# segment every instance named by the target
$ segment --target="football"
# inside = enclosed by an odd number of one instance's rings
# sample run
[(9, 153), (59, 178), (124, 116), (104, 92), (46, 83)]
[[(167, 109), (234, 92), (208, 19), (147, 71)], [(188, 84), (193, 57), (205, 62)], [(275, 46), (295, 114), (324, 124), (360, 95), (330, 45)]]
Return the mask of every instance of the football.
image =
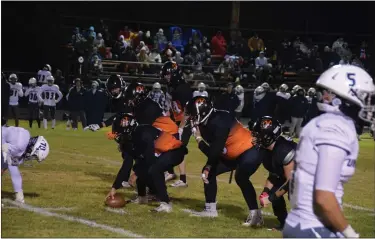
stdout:
[(123, 197), (122, 195), (116, 194), (115, 195), (113, 199), (109, 197), (105, 200), (105, 205), (110, 207), (113, 208), (121, 208), (125, 206), (126, 202)]

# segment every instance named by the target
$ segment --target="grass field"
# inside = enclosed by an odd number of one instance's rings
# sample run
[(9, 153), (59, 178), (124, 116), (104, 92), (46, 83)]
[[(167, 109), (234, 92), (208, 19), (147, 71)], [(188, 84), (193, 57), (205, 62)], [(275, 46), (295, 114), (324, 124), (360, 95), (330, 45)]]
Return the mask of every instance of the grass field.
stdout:
[[(190, 142), (187, 158), (188, 180), (189, 188), (169, 188), (174, 210), (171, 214), (154, 214), (147, 211), (158, 204), (145, 205), (127, 204), (121, 214), (107, 211), (103, 203), (121, 164), (122, 160), (114, 142), (107, 139), (105, 133), (110, 129), (103, 129), (97, 132), (65, 131), (65, 124), (60, 123), (55, 130), (31, 129), (32, 135), (42, 134), (48, 139), (51, 149), (49, 157), (44, 163), (21, 166), (26, 204), (23, 208), (13, 206), (9, 199), (13, 197), (12, 186), (8, 172), (2, 178), (2, 201), (5, 205), (1, 212), (2, 237), (175, 237), (280, 237), (282, 233), (266, 230), (276, 225), (276, 218), (270, 214), (265, 216), (265, 227), (257, 229), (241, 227), (241, 223), (247, 217), (248, 211), (240, 191), (235, 183), (228, 184), (229, 173), (219, 177), (218, 202), (219, 218), (213, 219), (191, 217), (181, 209), (201, 209), (204, 204), (203, 186), (199, 176), (205, 159), (194, 141)], [(345, 213), (354, 229), (358, 231), (362, 237), (375, 237), (374, 190), (374, 142), (366, 133), (360, 142), (360, 156), (355, 176), (345, 187)], [(261, 167), (251, 178), (260, 193), (266, 176), (265, 170)], [(119, 190), (127, 199), (135, 197), (134, 189)], [(271, 209), (266, 208), (264, 212), (272, 213)], [(22, 121), (21, 126), (26, 127), (26, 122)]]

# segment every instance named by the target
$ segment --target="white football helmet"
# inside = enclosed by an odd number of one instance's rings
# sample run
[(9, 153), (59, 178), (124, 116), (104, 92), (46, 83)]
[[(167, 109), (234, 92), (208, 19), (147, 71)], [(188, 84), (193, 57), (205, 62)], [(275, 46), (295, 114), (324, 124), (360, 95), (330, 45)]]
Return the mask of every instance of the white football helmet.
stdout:
[(261, 86), (265, 91), (266, 92), (270, 91), (270, 86), (267, 82), (263, 82), (265, 83), (261, 84)]
[(202, 82), (198, 84), (198, 90), (200, 91), (204, 91), (206, 88), (205, 84)]
[[(366, 71), (356, 66), (350, 65), (336, 65), (325, 71), (319, 78), (316, 83), (317, 86), (329, 91), (329, 92), (334, 94), (346, 102), (343, 103), (339, 102), (335, 104), (338, 106), (344, 105), (347, 103), (358, 106), (360, 109), (358, 113), (359, 118), (367, 122), (375, 123), (375, 86), (371, 77)], [(335, 103), (333, 100), (332, 103)]]
[(286, 92), (288, 89), (288, 85), (287, 84), (283, 84), (279, 87), (279, 91), (282, 92)]
[(12, 73), (9, 77), (9, 82), (13, 84), (15, 84), (18, 80), (18, 78), (16, 74)]
[(307, 93), (308, 95), (312, 97), (313, 96), (316, 94), (316, 89), (312, 87), (310, 88), (309, 89)]
[(266, 93), (263, 87), (262, 86), (258, 86), (254, 91), (254, 97), (255, 101), (260, 101), (264, 97)]
[(30, 160), (35, 159), (39, 162), (40, 162), (44, 161), (47, 157), (49, 153), (50, 147), (49, 149), (49, 145), (46, 139), (42, 136), (37, 136), (36, 139), (34, 138), (30, 139), (35, 141), (34, 145), (31, 146), (31, 151), (26, 160)]
[(33, 77), (29, 79), (29, 84), (30, 86), (35, 85), (37, 84), (37, 80)]
[(47, 76), (46, 79), (48, 85), (53, 85), (54, 83), (54, 77), (50, 75), (51, 76)]
[(160, 91), (161, 90), (161, 86), (159, 82), (155, 82), (153, 85), (153, 90), (156, 91)]

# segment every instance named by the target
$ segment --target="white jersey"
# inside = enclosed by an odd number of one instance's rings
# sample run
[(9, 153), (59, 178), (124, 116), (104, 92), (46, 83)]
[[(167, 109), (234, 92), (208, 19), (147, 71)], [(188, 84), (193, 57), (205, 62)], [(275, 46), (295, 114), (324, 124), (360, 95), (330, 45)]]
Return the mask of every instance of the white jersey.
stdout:
[(10, 127), (3, 126), (2, 129), (2, 148), (3, 148), (5, 144), (7, 148), (7, 157), (10, 157), (13, 162), (17, 162), (22, 163), (22, 157), (26, 150), (29, 143), (30, 138), (30, 134), (29, 131), (23, 128), (10, 126)]
[[(47, 84), (41, 86), (39, 91), (38, 96), (39, 100), (43, 102), (45, 106), (56, 106), (57, 103), (61, 100), (63, 96), (59, 89), (60, 88), (56, 85), (55, 84), (51, 86)], [(56, 95), (58, 95), (58, 97), (56, 100)]]
[(208, 97), (208, 92), (206, 91), (197, 91), (199, 90), (193, 92), (193, 97), (199, 96), (203, 96)]
[(51, 76), (51, 72), (49, 71), (43, 70), (39, 70), (37, 74), (37, 82), (41, 84), (46, 84), (47, 82), (46, 80), (48, 76)]
[(244, 105), (244, 89), (241, 85), (237, 85), (234, 89), (234, 92), (237, 96), (239, 98), (240, 104), (235, 110), (235, 112), (242, 112)]
[(38, 93), (40, 89), (40, 86), (39, 88), (38, 86), (33, 88), (31, 87), (27, 89), (24, 96), (27, 97), (28, 97), (28, 102), (31, 103), (37, 103), (38, 101)]
[[(359, 148), (355, 126), (353, 120), (338, 112), (334, 113), (330, 112), (321, 115), (313, 119), (303, 128), (298, 145), (296, 153), (296, 169), (290, 182), (290, 192), (291, 211), (288, 215), (286, 221), (290, 226), (295, 227), (300, 223), (302, 230), (315, 227), (324, 227), (324, 225), (314, 212), (313, 205), (313, 194), (316, 186), (318, 188), (317, 179), (319, 173), (319, 189), (326, 188), (325, 190), (334, 192), (338, 203), (342, 206), (342, 198), (344, 194), (343, 184), (347, 182), (354, 174)], [(336, 159), (330, 154), (332, 158), (328, 155), (324, 160), (319, 157), (319, 146), (335, 147), (345, 150), (346, 156), (340, 161)], [(325, 166), (330, 169), (330, 173), (321, 174), (317, 171), (318, 163), (320, 167)], [(337, 187), (327, 183), (338, 181)], [(332, 147), (331, 150), (336, 150)], [(322, 182), (327, 185), (322, 185)]]
[(19, 103), (19, 97), (22, 97), (23, 95), (22, 84), (18, 82), (17, 82), (14, 84), (9, 83), (10, 87), (10, 92), (9, 105), (13, 106), (17, 106)]

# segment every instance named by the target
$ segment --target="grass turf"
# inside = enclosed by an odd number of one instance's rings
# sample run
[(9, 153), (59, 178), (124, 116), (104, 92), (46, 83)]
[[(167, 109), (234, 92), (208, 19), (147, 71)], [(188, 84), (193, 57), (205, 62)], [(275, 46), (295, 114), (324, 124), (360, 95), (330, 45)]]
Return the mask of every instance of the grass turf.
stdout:
[[(242, 227), (241, 224), (247, 216), (248, 211), (240, 191), (235, 183), (228, 184), (229, 173), (220, 176), (218, 191), (218, 203), (219, 217), (213, 219), (191, 217), (181, 209), (202, 209), (204, 204), (204, 197), (202, 183), (199, 177), (205, 159), (193, 140), (189, 144), (189, 154), (186, 156), (189, 188), (168, 188), (173, 204), (173, 212), (169, 214), (155, 214), (147, 211), (158, 204), (145, 205), (127, 204), (125, 208), (126, 214), (122, 215), (106, 211), (104, 204), (104, 198), (108, 192), (122, 162), (121, 157), (114, 142), (107, 140), (105, 134), (110, 128), (104, 129), (97, 132), (65, 131), (65, 123), (59, 123), (55, 130), (31, 129), (32, 135), (44, 135), (49, 141), (51, 150), (48, 159), (40, 164), (34, 163), (30, 166), (24, 165), (20, 167), (23, 178), (23, 185), (26, 203), (40, 208), (73, 207), (71, 211), (60, 211), (56, 213), (82, 218), (117, 228), (121, 228), (146, 237), (280, 237), (282, 233), (266, 230), (278, 224), (275, 216), (265, 216), (265, 227), (256, 229)], [(94, 228), (81, 224), (18, 209), (4, 207), (2, 211), (2, 237), (125, 237), (115, 232)], [(360, 142), (360, 154), (355, 175), (345, 187), (344, 203), (374, 210), (374, 142), (366, 134)], [(345, 213), (354, 229), (360, 233), (361, 237), (375, 237), (374, 225), (375, 221), (375, 214), (372, 212), (344, 207)], [(267, 173), (261, 166), (251, 179), (257, 188), (257, 194), (262, 190)], [(2, 178), (2, 198), (12, 198), (12, 186), (8, 172)], [(127, 199), (135, 197), (134, 189), (121, 189), (117, 191), (123, 194)], [(28, 128), (26, 121), (22, 121), (21, 126)], [(266, 208), (265, 212), (272, 213), (272, 208)]]

